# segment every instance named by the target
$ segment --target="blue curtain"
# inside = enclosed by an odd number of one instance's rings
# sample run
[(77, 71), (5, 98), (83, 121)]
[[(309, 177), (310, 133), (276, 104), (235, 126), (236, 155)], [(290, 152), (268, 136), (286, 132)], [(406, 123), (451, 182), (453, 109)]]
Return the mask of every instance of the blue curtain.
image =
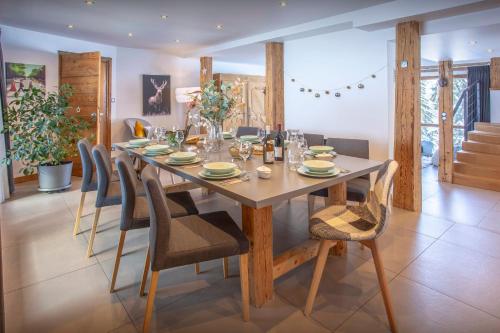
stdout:
[(468, 84), (470, 88), (467, 94), (467, 103), (466, 112), (464, 112), (464, 116), (465, 134), (474, 129), (474, 122), (490, 122), (490, 66), (486, 65), (487, 66), (476, 66), (468, 68)]

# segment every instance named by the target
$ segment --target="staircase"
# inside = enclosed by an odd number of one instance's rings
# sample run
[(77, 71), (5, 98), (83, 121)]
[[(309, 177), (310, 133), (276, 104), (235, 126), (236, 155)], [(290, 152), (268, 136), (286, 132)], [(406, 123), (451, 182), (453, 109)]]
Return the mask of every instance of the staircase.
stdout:
[(481, 188), (489, 190), (500, 191), (500, 124), (476, 122), (474, 125), (475, 131), (468, 131), (468, 139), (462, 142), (462, 151), (457, 152), (457, 161), (454, 162), (453, 169), (453, 183), (468, 186)]

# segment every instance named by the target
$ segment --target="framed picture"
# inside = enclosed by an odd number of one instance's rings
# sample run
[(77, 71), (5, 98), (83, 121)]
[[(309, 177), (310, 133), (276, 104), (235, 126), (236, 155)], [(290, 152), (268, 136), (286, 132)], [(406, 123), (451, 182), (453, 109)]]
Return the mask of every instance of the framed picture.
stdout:
[(170, 94), (170, 75), (143, 75), (143, 116), (166, 115), (170, 115), (171, 111)]
[(45, 65), (40, 65), (17, 63), (13, 63), (5, 62), (6, 72), (7, 96), (8, 102), (12, 101), (16, 92), (22, 92), (23, 89), (37, 88), (45, 90)]

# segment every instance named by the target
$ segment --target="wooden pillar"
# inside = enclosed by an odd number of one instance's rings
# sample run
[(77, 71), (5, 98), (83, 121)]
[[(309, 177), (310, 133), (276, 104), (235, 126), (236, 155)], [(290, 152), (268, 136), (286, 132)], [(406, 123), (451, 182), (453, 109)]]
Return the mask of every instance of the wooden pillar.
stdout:
[(453, 76), (452, 61), (439, 61), (439, 75), (440, 79), (439, 86), (439, 108), (438, 112), (439, 126), (439, 162), (438, 175), (439, 181), (451, 183), (452, 181), (453, 169)]
[(283, 43), (274, 42), (266, 43), (266, 86), (265, 107), (266, 123), (272, 127), (270, 128), (276, 128), (278, 124), (281, 124), (283, 129), (285, 127), (284, 120), (284, 70)]
[(495, 90), (500, 90), (500, 57), (496, 57), (491, 59), (490, 64), (490, 89)]
[[(200, 57), (200, 86), (201, 88), (211, 80), (213, 79), (212, 68), (212, 57)], [(200, 134), (205, 134), (207, 133), (206, 128), (202, 127), (200, 127)]]
[(400, 165), (394, 181), (394, 205), (400, 208), (420, 212), (422, 203), (421, 178), (421, 121), (420, 98), (420, 23), (415, 21), (398, 23), (396, 30), (396, 97), (394, 158)]

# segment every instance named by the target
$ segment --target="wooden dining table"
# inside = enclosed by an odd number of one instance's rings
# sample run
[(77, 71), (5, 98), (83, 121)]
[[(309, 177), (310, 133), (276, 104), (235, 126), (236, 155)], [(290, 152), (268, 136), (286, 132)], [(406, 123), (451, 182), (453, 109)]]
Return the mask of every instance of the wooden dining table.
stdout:
[[(143, 154), (143, 148), (132, 149), (128, 148), (126, 143), (113, 143), (115, 149), (126, 151), (132, 156), (138, 158), (147, 163), (172, 173), (210, 190), (221, 194), (241, 203), (242, 221), (242, 229), (250, 242), (249, 263), (250, 297), (253, 305), (260, 307), (273, 298), (273, 281), (298, 266), (316, 257), (319, 249), (319, 241), (311, 239), (276, 256), (273, 255), (272, 205), (328, 187), (327, 205), (342, 205), (346, 203), (346, 181), (377, 171), (383, 162), (340, 155), (334, 158), (334, 163), (345, 171), (335, 177), (327, 178), (317, 178), (307, 177), (290, 170), (285, 162), (275, 162), (267, 166), (273, 171), (270, 179), (264, 179), (258, 178), (255, 172), (256, 168), (264, 163), (261, 155), (255, 155), (245, 163), (246, 169), (250, 175), (250, 179), (246, 181), (231, 183), (218, 180), (208, 180), (201, 177), (199, 173), (202, 169), (202, 164), (179, 166), (170, 165), (166, 163), (167, 156), (150, 157)], [(227, 140), (220, 152), (209, 153), (209, 161), (232, 161), (228, 150), (231, 140)], [(336, 253), (341, 254), (345, 249), (346, 243), (338, 242), (336, 246)], [(195, 146), (184, 145), (184, 150), (195, 150)]]

